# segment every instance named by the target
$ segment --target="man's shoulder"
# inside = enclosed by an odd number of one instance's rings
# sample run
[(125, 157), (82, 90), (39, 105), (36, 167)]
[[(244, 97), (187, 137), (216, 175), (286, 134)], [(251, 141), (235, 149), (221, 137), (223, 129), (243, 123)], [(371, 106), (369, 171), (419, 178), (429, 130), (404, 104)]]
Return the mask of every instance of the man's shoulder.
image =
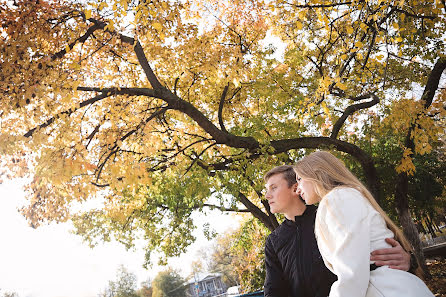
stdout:
[(273, 245), (275, 245), (278, 241), (282, 241), (283, 239), (288, 237), (293, 234), (293, 229), (290, 222), (285, 220), (285, 221), (280, 224), (277, 228), (268, 235), (266, 242), (267, 244), (269, 243)]

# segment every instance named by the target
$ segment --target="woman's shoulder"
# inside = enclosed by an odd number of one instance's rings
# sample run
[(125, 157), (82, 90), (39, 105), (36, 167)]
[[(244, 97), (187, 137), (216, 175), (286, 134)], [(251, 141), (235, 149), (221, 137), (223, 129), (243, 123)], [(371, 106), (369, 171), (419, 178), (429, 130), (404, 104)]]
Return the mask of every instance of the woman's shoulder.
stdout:
[(319, 205), (319, 211), (326, 213), (326, 215), (336, 217), (340, 216), (345, 217), (351, 216), (357, 219), (362, 218), (367, 215), (368, 209), (368, 202), (361, 192), (359, 190), (349, 187), (341, 187), (336, 188), (332, 190), (324, 197)]
[(330, 192), (326, 194), (324, 198), (331, 198), (338, 199), (347, 198), (347, 199), (353, 196), (360, 195), (362, 196), (361, 192), (358, 190), (354, 188), (345, 186), (338, 186), (330, 191)]

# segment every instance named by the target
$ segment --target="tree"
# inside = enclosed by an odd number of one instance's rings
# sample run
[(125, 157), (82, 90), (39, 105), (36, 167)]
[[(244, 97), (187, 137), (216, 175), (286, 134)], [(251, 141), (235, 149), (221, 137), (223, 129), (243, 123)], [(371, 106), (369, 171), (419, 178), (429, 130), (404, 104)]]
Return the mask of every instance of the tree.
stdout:
[(232, 264), (238, 276), (241, 291), (247, 293), (255, 291), (262, 290), (265, 278), (264, 251), (264, 246), (266, 238), (270, 231), (256, 220), (247, 220), (232, 236), (233, 242), (231, 248)]
[(100, 297), (138, 297), (136, 290), (136, 277), (134, 273), (128, 272), (126, 268), (122, 264), (118, 269), (116, 275), (116, 281), (110, 281), (108, 286), (103, 293), (99, 294)]
[[(293, 1), (161, 1), (96, 1), (86, 4), (69, 1), (39, 1), (31, 3), (23, 0), (0, 4), (1, 24), (0, 60), (2, 69), (0, 76), (1, 134), (0, 151), (4, 162), (17, 174), (31, 174), (33, 179), (28, 188), (29, 205), (22, 210), (33, 226), (49, 221), (74, 220), (78, 233), (91, 242), (115, 238), (130, 247), (141, 232), (147, 244), (147, 264), (154, 249), (168, 256), (178, 255), (193, 241), (191, 212), (211, 207), (227, 211), (249, 212), (271, 230), (279, 225), (262, 196), (262, 174), (275, 165), (293, 162), (312, 149), (334, 149), (342, 158), (352, 158), (361, 166), (363, 179), (374, 195), (382, 202), (381, 181), (373, 157), (362, 147), (354, 143), (354, 138), (366, 139), (368, 135), (354, 132), (372, 118), (372, 112), (384, 115), (389, 106), (399, 103), (408, 109), (396, 110), (387, 117), (400, 118), (406, 136), (400, 160), (395, 169), (399, 172), (398, 186), (394, 193), (401, 223), (412, 244), (420, 250), (413, 223), (409, 215), (407, 185), (415, 169), (412, 157), (431, 152), (433, 143), (443, 132), (446, 92), (441, 87), (441, 76), (445, 68), (445, 1)], [(265, 38), (271, 31), (286, 44), (283, 59), (274, 58), (275, 46), (265, 46)], [(74, 211), (71, 205), (102, 197), (103, 207), (84, 212)], [(424, 90), (420, 96), (413, 95), (415, 86)]]
[(153, 289), (150, 283), (148, 282), (144, 282), (140, 285), (142, 286), (136, 291), (137, 296), (140, 297), (152, 297)]
[(7, 291), (3, 293), (2, 296), (3, 297), (19, 297), (19, 294), (15, 292), (14, 292)]
[(155, 297), (182, 297), (186, 295), (187, 285), (182, 277), (175, 271), (170, 268), (157, 274), (152, 283), (152, 289), (153, 287), (152, 296)]
[(215, 273), (221, 274), (223, 283), (225, 283), (228, 287), (237, 286), (240, 282), (238, 278), (237, 272), (235, 267), (233, 263), (234, 258), (231, 249), (234, 239), (233, 232), (227, 232), (217, 237), (215, 242), (212, 248), (209, 256), (208, 263), (209, 271)]
[(216, 241), (209, 258), (209, 270), (220, 273), (225, 284), (229, 286), (240, 285), (240, 291), (247, 293), (262, 290), (265, 277), (264, 254), (264, 246), (266, 238), (270, 231), (262, 224), (257, 220), (250, 218), (241, 224), (237, 230), (227, 232), (219, 236)]

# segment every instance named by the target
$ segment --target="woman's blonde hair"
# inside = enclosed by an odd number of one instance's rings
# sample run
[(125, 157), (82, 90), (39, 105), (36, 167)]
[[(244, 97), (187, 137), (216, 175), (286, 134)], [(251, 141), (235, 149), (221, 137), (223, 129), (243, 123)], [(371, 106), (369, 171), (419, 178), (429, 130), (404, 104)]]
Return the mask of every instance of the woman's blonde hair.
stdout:
[(330, 153), (325, 151), (316, 151), (298, 161), (294, 167), (295, 172), (299, 178), (304, 178), (313, 182), (315, 186), (315, 191), (318, 196), (323, 197), (333, 189), (340, 186), (353, 188), (359, 191), (381, 215), (384, 219), (388, 227), (394, 234), (395, 238), (408, 253), (413, 250), (411, 245), (405, 237), (403, 233), (381, 208), (372, 195), (362, 183), (358, 179), (358, 178), (347, 169), (342, 161), (337, 158)]

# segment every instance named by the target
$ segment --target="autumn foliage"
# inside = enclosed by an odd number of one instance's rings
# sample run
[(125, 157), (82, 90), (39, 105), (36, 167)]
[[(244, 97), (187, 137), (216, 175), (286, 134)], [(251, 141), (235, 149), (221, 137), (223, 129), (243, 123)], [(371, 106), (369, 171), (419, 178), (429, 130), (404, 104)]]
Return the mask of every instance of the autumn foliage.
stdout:
[(325, 148), (336, 151), (340, 157), (352, 158), (360, 166), (364, 181), (379, 200), (391, 198), (395, 193), (382, 192), (380, 176), (373, 161), (377, 158), (364, 143), (373, 143), (386, 136), (370, 133), (363, 129), (373, 121), (379, 127), (390, 127), (396, 136), (394, 145), (399, 148), (398, 164), (392, 165), (398, 174), (396, 202), (405, 231), (414, 226), (409, 214), (407, 184), (416, 169), (413, 156), (444, 152), (445, 110), (446, 93), (441, 80), (446, 65), (445, 48), (445, 1), (320, 1), (198, 1), (127, 0), (97, 1), (21, 1), (0, 3), (0, 49), (1, 161), (8, 176), (29, 176), (31, 181), (27, 189), (29, 204), (21, 210), (33, 226), (50, 221), (73, 220), (79, 234), (92, 243), (115, 238), (129, 246), (140, 236), (147, 242), (147, 262), (151, 251), (158, 250), (168, 256), (180, 254), (194, 239), (191, 213), (205, 208), (249, 212), (271, 230), (279, 224), (262, 195), (262, 174), (275, 165), (294, 162), (308, 150)]

